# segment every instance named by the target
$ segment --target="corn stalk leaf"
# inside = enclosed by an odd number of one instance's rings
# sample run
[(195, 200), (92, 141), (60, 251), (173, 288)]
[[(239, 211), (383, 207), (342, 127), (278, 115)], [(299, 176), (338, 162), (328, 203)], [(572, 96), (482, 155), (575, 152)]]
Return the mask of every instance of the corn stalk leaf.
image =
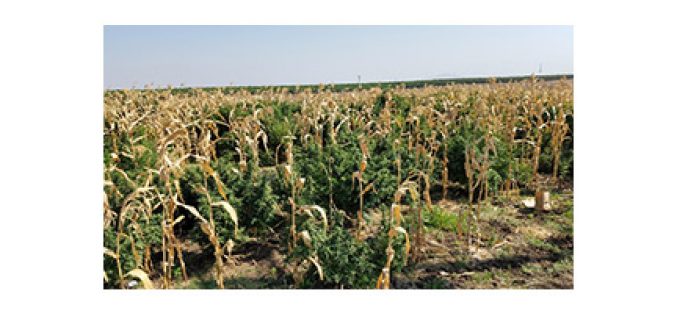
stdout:
[(239, 230), (238, 229), (238, 217), (236, 211), (232, 206), (231, 204), (225, 201), (218, 201), (220, 202), (215, 202), (210, 205), (215, 206), (219, 206), (223, 207), (228, 214), (235, 225), (235, 231)]
[(319, 263), (318, 259), (313, 257), (308, 257), (308, 258), (313, 264), (316, 268), (318, 272), (320, 279), (320, 280), (324, 280), (322, 267), (321, 266)]
[(127, 273), (125, 276), (132, 276), (140, 280), (145, 289), (154, 289), (154, 287), (146, 272), (140, 269), (137, 268)]
[(182, 202), (177, 201), (175, 197), (174, 198), (174, 203), (177, 205), (182, 207), (186, 209), (197, 218), (203, 222), (206, 223), (208, 222), (198, 211), (195, 207), (181, 203)]

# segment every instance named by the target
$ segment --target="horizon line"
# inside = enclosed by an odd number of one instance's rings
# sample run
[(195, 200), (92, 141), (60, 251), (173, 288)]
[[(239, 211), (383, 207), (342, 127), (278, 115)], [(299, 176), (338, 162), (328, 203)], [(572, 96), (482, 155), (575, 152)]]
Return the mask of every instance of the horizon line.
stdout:
[(288, 83), (261, 85), (254, 84), (250, 85), (182, 85), (175, 86), (170, 84), (159, 86), (154, 87), (152, 83), (144, 85), (141, 89), (134, 86), (127, 88), (104, 88), (104, 92), (113, 91), (136, 90), (152, 90), (175, 89), (207, 89), (230, 88), (234, 89), (241, 88), (261, 88), (284, 87), (304, 87), (324, 85), (336, 85), (383, 84), (402, 83), (424, 81), (442, 81), (446, 80), (450, 81), (486, 79), (492, 79), (490, 78), (501, 79), (528, 78), (532, 76), (541, 77), (555, 77), (559, 76), (566, 77), (574, 77), (574, 73), (562, 73), (540, 74), (533, 73), (527, 74), (505, 75), (498, 76), (484, 75), (472, 75), (456, 77), (435, 77), (426, 79), (418, 78), (395, 80), (370, 81), (358, 82), (354, 81), (336, 82), (302, 83)]

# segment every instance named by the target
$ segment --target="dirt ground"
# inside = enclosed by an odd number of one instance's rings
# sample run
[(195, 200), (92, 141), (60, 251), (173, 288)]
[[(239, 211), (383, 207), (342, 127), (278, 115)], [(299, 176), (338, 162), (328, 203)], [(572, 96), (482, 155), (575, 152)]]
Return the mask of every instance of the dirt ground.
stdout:
[[(548, 212), (535, 212), (531, 209), (522, 208), (519, 204), (504, 199), (502, 205), (483, 208), (481, 218), (482, 246), (468, 249), (463, 241), (458, 239), (456, 235), (433, 229), (426, 232), (426, 245), (423, 258), (410, 269), (395, 276), (393, 282), (395, 288), (411, 288), (480, 289), (503, 288), (573, 289), (573, 211), (571, 207), (571, 196), (557, 195), (553, 198), (554, 209)], [(450, 201), (443, 201), (439, 203), (444, 211), (452, 211), (460, 207), (467, 207)]]
[[(481, 233), (481, 246), (468, 248), (463, 238), (459, 238), (452, 228), (444, 225), (427, 225), (418, 259), (411, 263), (401, 272), (392, 274), (392, 289), (496, 289), (500, 288), (521, 289), (573, 289), (573, 195), (570, 189), (551, 194), (552, 210), (545, 212), (537, 212), (522, 205), (521, 201), (529, 196), (494, 197), (492, 203), (482, 207), (480, 217)], [(283, 276), (285, 270), (284, 257), (280, 253), (279, 243), (253, 239), (240, 246), (226, 262), (225, 281), (226, 288), (256, 289), (293, 288)], [(184, 260), (197, 272), (190, 276), (188, 281), (177, 280), (176, 288), (215, 288), (212, 253), (195, 244), (185, 244)], [(440, 217), (458, 213), (458, 209), (467, 209), (469, 205), (461, 199), (453, 200), (437, 200), (434, 208)], [(371, 213), (371, 217), (377, 217), (381, 214)]]

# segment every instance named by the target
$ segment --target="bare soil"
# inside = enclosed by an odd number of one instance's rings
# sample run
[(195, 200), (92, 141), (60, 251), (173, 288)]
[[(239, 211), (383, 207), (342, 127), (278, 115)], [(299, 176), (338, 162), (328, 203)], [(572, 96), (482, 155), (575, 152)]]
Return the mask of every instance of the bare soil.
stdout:
[[(509, 204), (504, 206), (485, 209), (481, 216), (482, 246), (467, 248), (465, 240), (461, 240), (454, 234), (434, 232), (426, 232), (426, 245), (423, 250), (424, 256), (409, 270), (395, 276), (393, 282), (396, 288), (418, 288), (473, 289), (506, 288), (573, 289), (573, 219), (569, 210), (564, 210), (560, 199), (554, 204), (559, 207), (549, 212), (537, 213), (532, 210), (522, 209)], [(447, 206), (443, 209), (451, 211), (460, 206)], [(444, 200), (440, 205), (449, 203)]]

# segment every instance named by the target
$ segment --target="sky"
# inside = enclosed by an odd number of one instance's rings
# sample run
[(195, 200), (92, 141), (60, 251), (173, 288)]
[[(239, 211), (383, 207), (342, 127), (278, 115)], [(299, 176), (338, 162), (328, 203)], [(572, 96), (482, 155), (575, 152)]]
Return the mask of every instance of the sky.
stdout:
[(148, 84), (158, 87), (183, 85), (191, 87), (335, 83), (433, 79), (444, 78), (526, 75), (533, 73), (552, 74), (573, 74), (573, 26), (104, 26), (104, 89), (140, 88)]

